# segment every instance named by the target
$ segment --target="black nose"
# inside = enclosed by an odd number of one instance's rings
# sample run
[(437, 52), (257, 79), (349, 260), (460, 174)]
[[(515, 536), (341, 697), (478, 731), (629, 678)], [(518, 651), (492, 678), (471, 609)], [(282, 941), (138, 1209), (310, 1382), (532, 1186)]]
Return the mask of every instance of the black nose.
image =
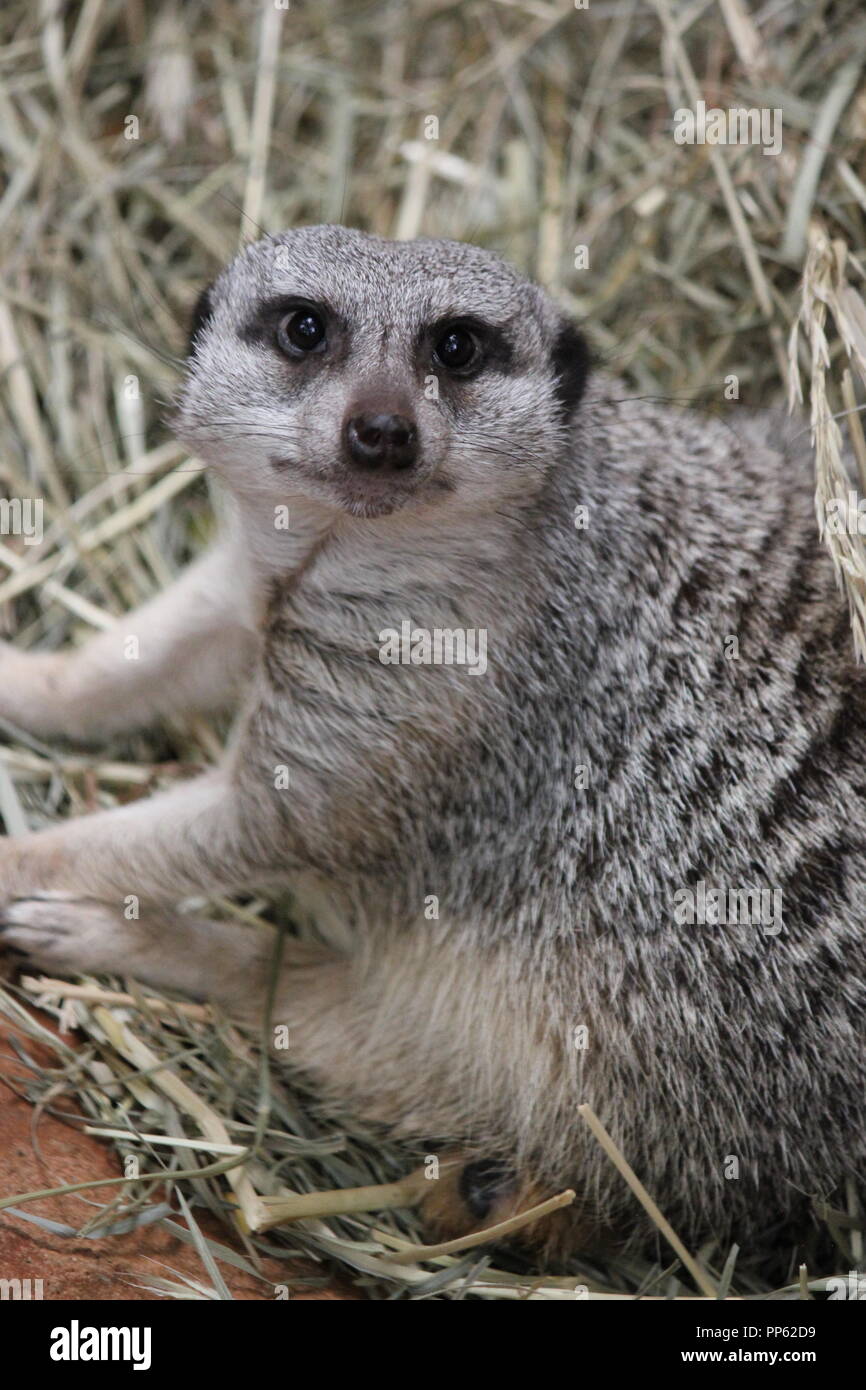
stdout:
[(416, 425), (410, 420), (398, 414), (379, 413), (370, 415), (357, 415), (348, 419), (345, 428), (345, 439), (348, 456), (353, 463), (363, 468), (396, 471), (407, 469), (416, 461), (418, 450)]

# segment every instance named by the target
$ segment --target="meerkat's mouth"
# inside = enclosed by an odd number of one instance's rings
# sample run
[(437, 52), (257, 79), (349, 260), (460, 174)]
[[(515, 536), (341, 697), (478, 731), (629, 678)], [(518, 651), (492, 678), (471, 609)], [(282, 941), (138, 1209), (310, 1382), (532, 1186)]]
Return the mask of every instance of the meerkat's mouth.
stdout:
[(274, 472), (295, 478), (299, 487), (316, 501), (334, 504), (354, 517), (371, 518), (385, 516), (418, 502), (429, 502), (431, 497), (454, 490), (453, 482), (432, 466), (397, 472), (372, 470), (364, 472), (346, 469), (339, 465), (335, 468), (320, 468), (300, 467), (297, 459), (275, 455), (270, 457), (269, 462)]
[(414, 500), (418, 492), (417, 486), (398, 488), (382, 479), (381, 484), (371, 484), (366, 480), (362, 486), (354, 480), (338, 483), (333, 489), (333, 493), (341, 506), (353, 516), (374, 518), (390, 514), (403, 508)]

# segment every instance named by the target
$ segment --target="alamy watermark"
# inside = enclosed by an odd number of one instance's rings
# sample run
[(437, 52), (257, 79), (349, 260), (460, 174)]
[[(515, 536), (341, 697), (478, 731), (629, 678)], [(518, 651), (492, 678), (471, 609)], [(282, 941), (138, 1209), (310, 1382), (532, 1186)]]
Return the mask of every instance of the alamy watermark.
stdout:
[(399, 629), (387, 628), (379, 632), (379, 659), (383, 664), (408, 665), (466, 665), (470, 675), (483, 675), (487, 668), (487, 629), (415, 628), (409, 620), (403, 620)]
[(767, 888), (709, 888), (703, 879), (692, 888), (683, 888), (674, 893), (673, 920), (679, 925), (749, 925), (761, 927), (764, 935), (776, 936), (782, 929), (782, 890)]
[(41, 544), (43, 537), (43, 499), (20, 498), (0, 499), (0, 534), (22, 536), (26, 544)]
[(825, 515), (825, 529), (830, 534), (866, 535), (866, 498), (859, 497), (855, 489), (849, 489), (847, 498), (835, 496), (826, 500), (824, 509)]
[(826, 1290), (830, 1301), (850, 1300), (855, 1301), (866, 1301), (866, 1274), (858, 1270), (850, 1270), (848, 1277), (836, 1276), (826, 1279)]
[(43, 1279), (17, 1278), (0, 1278), (0, 1301), (23, 1301), (42, 1300), (44, 1296)]
[(680, 108), (674, 112), (674, 139), (677, 144), (741, 145), (749, 144), (763, 146), (763, 155), (778, 155), (782, 149), (782, 108), (708, 108), (703, 100), (699, 100), (694, 109)]
[(78, 1319), (72, 1319), (69, 1326), (60, 1325), (52, 1329), (49, 1356), (52, 1361), (131, 1362), (133, 1371), (150, 1369), (152, 1362), (152, 1329), (148, 1326), (82, 1326)]

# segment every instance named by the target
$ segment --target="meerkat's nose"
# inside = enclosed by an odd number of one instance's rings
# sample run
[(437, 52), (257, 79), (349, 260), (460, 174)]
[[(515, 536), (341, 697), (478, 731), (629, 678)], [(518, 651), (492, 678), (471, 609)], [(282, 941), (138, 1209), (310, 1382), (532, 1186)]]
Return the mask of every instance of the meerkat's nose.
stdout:
[(351, 463), (368, 470), (401, 471), (411, 467), (416, 460), (418, 452), (417, 429), (413, 421), (402, 415), (385, 413), (355, 414), (346, 421), (344, 432), (346, 451)]

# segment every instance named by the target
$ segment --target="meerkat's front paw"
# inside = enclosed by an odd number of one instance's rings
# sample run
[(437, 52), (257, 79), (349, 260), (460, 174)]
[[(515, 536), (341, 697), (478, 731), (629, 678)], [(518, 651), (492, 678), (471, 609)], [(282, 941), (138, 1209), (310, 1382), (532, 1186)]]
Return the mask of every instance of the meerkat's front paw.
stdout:
[(265, 997), (273, 945), (271, 933), (220, 921), (198, 918), (151, 903), (143, 909), (140, 917), (127, 918), (122, 902), (114, 904), (61, 891), (41, 891), (12, 898), (0, 913), (0, 946), (25, 957), (27, 965), (52, 973), (107, 973), (134, 978), (144, 984), (216, 1001), (232, 1013), (257, 1020)]
[(32, 967), (63, 973), (127, 971), (130, 967), (130, 942), (118, 929), (118, 913), (110, 907), (96, 901), (56, 892), (48, 892), (8, 902), (0, 917), (0, 946), (21, 954)]

